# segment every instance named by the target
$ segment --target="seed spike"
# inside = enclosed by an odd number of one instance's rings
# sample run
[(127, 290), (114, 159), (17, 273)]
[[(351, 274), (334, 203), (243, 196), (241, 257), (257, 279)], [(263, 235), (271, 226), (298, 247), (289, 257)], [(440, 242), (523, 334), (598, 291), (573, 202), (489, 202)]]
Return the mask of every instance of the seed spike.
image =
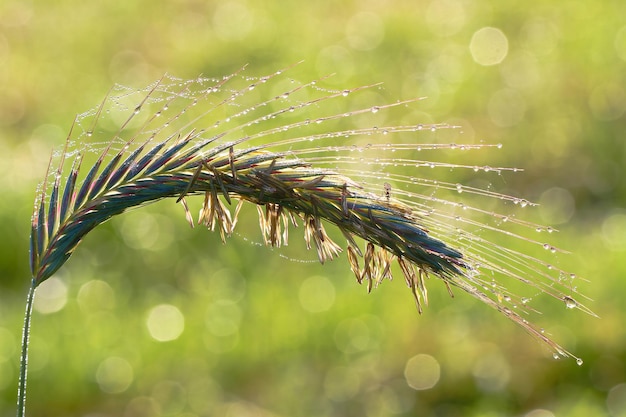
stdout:
[(191, 228), (194, 228), (194, 222), (193, 217), (190, 212), (186, 200), (183, 198), (179, 199), (179, 200), (183, 207), (185, 212), (185, 217)]
[[(270, 95), (248, 93), (251, 88), (260, 90), (283, 71), (254, 79), (242, 77), (238, 72), (208, 85), (206, 79), (187, 81), (164, 77), (139, 93), (129, 89), (117, 97), (113, 89), (95, 111), (78, 117), (53, 170), (52, 158), (36, 201), (31, 224), (31, 265), (36, 286), (52, 275), (68, 259), (86, 234), (98, 225), (128, 209), (171, 198), (182, 204), (186, 220), (193, 225), (187, 199), (204, 193), (204, 200), (197, 222), (219, 232), (223, 242), (233, 231), (244, 201), (257, 206), (263, 239), (268, 246), (287, 245), (289, 224), (303, 223), (306, 247), (315, 248), (321, 264), (338, 256), (342, 250), (327, 234), (326, 227), (335, 227), (345, 236), (348, 263), (358, 282), (367, 281), (368, 292), (392, 275), (391, 264), (396, 259), (420, 313), (428, 303), (427, 278), (442, 280), (451, 297), (453, 285), (503, 314), (552, 347), (559, 347), (514, 313), (505, 309), (506, 279), (515, 279), (532, 291), (539, 291), (570, 305), (591, 314), (570, 282), (562, 282), (562, 271), (539, 256), (527, 254), (496, 244), (490, 234), (534, 245), (547, 245), (547, 256), (558, 249), (521, 231), (535, 226), (512, 213), (500, 213), (482, 206), (465, 204), (468, 196), (521, 207), (532, 205), (524, 200), (441, 179), (417, 178), (405, 174), (408, 169), (427, 174), (422, 168), (475, 169), (497, 173), (513, 168), (417, 160), (410, 155), (423, 149), (483, 149), (494, 144), (420, 144), (418, 130), (455, 128), (446, 124), (369, 126), (340, 130), (341, 124), (361, 125), (370, 113), (412, 103), (418, 99), (358, 108), (334, 114), (325, 112), (327, 103), (372, 88), (377, 84), (343, 90), (324, 89), (313, 82), (296, 85), (277, 95), (272, 86), (266, 87)], [(107, 117), (136, 97), (140, 97), (109, 138), (75, 146), (71, 136), (86, 140), (91, 134), (106, 135)], [(385, 133), (411, 136), (407, 143), (376, 143)], [(82, 155), (99, 150), (98, 160), (81, 174)], [(62, 175), (64, 158), (77, 154), (64, 185)], [(86, 135), (82, 125), (88, 117), (92, 118)], [(358, 249), (357, 238), (365, 240), (365, 250)], [(147, 117), (137, 124), (137, 113)], [(228, 208), (236, 198), (234, 213)], [(512, 302), (522, 299), (511, 294)]]
[(234, 153), (234, 147), (230, 145), (229, 150), (229, 163), (233, 180), (236, 181), (237, 179), (237, 172), (234, 165), (235, 156)]
[(202, 171), (203, 163), (202, 163), (197, 166), (193, 176), (186, 186), (182, 193), (181, 193), (176, 201), (176, 203), (180, 202), (191, 190), (194, 185), (198, 179)]

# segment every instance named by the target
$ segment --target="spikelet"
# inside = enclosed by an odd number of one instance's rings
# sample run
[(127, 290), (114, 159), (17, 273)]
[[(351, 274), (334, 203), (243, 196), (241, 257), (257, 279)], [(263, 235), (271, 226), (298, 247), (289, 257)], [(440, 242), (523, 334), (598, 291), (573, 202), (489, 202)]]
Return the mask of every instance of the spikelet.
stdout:
[[(498, 239), (522, 242), (532, 248), (544, 246), (549, 254), (557, 249), (521, 233), (538, 227), (507, 213), (480, 207), (508, 203), (516, 207), (528, 205), (527, 201), (459, 183), (424, 177), (425, 172), (437, 168), (496, 173), (517, 169), (420, 160), (415, 156), (424, 150), (453, 150), (463, 152), (500, 145), (422, 143), (424, 134), (453, 127), (441, 124), (376, 126), (382, 115), (415, 104), (419, 99), (346, 109), (350, 97), (362, 91), (376, 91), (376, 85), (338, 91), (320, 88), (317, 81), (301, 84), (285, 78), (280, 71), (257, 79), (237, 73), (218, 79), (181, 80), (166, 76), (146, 89), (138, 91), (117, 86), (98, 108), (77, 117), (64, 149), (51, 158), (49, 173), (39, 190), (32, 219), (31, 244), (31, 268), (35, 286), (49, 278), (65, 263), (85, 235), (99, 224), (129, 209), (171, 197), (182, 204), (188, 222), (219, 230), (223, 242), (233, 233), (242, 203), (257, 205), (263, 239), (266, 245), (278, 247), (288, 242), (288, 229), (301, 223), (307, 248), (315, 247), (320, 263), (342, 256), (343, 248), (326, 233), (326, 227), (336, 227), (346, 239), (346, 255), (354, 277), (370, 291), (399, 269), (421, 313), (428, 302), (427, 277), (442, 280), (451, 296), (457, 287), (505, 315), (546, 344), (559, 356), (571, 355), (523, 317), (532, 310), (527, 299), (507, 291), (508, 280), (521, 281), (532, 293), (545, 293), (570, 307), (593, 314), (579, 301), (581, 297), (562, 278), (570, 275), (533, 255), (519, 252), (499, 243)], [(204, 200), (197, 222), (188, 210), (187, 199), (199, 196)], [(65, 166), (66, 159), (74, 159), (70, 167)], [(357, 241), (366, 241), (362, 250)]]

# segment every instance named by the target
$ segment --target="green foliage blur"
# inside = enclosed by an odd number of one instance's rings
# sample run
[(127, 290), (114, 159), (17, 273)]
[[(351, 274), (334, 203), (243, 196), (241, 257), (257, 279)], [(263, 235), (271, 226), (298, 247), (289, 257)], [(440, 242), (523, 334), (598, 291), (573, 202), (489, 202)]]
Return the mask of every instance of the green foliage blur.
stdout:
[[(429, 1), (201, 1), (197, 0), (104, 2), (2, 0), (0, 8), (0, 416), (14, 416), (22, 319), (29, 277), (28, 258), (29, 222), (37, 184), (43, 178), (51, 149), (63, 143), (75, 114), (96, 106), (113, 83), (142, 87), (166, 73), (181, 77), (227, 75), (248, 63), (250, 74), (264, 74), (303, 60), (297, 74), (303, 81), (335, 73), (326, 83), (339, 89), (382, 81), (389, 100), (428, 96), (417, 106), (434, 121), (461, 124), (463, 132), (449, 140), (504, 144), (502, 150), (485, 152), (485, 164), (517, 166), (525, 172), (509, 176), (495, 188), (541, 203), (536, 220), (552, 224), (561, 231), (550, 238), (572, 254), (560, 257), (560, 267), (577, 272), (580, 291), (588, 295), (598, 319), (551, 302), (539, 306), (546, 331), (585, 361), (581, 367), (571, 360), (555, 360), (520, 328), (463, 293), (450, 300), (445, 287), (430, 280), (431, 304), (419, 318), (402, 279), (386, 282), (369, 296), (355, 282), (344, 257), (321, 267), (294, 231), (288, 252), (256, 246), (261, 240), (254, 208), (247, 207), (236, 235), (223, 246), (218, 234), (187, 227), (181, 208), (168, 201), (118, 217), (93, 231), (57, 275), (42, 286), (33, 319), (27, 410), (29, 416), (484, 416), (524, 416), (529, 417), (626, 416), (625, 262), (626, 240), (625, 124), (626, 98), (626, 2), (433, 0)], [(496, 56), (486, 53), (495, 42)]]

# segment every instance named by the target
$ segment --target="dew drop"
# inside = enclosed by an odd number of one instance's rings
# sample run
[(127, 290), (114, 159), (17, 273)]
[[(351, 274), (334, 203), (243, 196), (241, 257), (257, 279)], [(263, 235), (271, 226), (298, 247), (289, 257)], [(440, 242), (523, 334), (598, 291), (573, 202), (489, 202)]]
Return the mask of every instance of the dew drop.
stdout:
[(463, 191), (463, 186), (460, 184), (456, 184), (456, 189), (458, 193), (462, 193)]
[(348, 90), (343, 90), (342, 92), (342, 96), (346, 97), (347, 96), (349, 95), (350, 91)]
[(372, 113), (376, 113), (381, 109), (377, 106), (375, 106), (371, 108), (371, 111)]
[(501, 149), (503, 147), (502, 143), (499, 143), (495, 146), (499, 149)]
[(555, 352), (554, 351), (553, 355), (552, 355), (555, 360), (559, 360), (561, 358), (559, 354)]
[(578, 366), (584, 365), (582, 364), (584, 363), (583, 360), (580, 358), (576, 358), (576, 362)]
[(551, 246), (549, 244), (545, 243), (544, 245), (543, 243), (543, 248), (546, 250), (550, 250), (551, 248)]
[(134, 109), (133, 114), (135, 114), (135, 115), (139, 113), (141, 109), (141, 105), (138, 106)]
[(576, 308), (578, 304), (577, 303), (574, 299), (568, 296), (564, 296), (566, 297), (563, 297), (563, 301), (565, 302), (566, 308), (571, 309)]

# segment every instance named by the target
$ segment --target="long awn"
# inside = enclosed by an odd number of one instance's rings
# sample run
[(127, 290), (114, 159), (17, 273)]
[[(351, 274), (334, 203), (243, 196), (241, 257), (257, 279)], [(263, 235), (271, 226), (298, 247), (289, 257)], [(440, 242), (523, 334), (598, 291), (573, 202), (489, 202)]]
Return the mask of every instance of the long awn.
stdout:
[[(451, 295), (457, 287), (513, 320), (560, 357), (573, 356), (525, 318), (533, 310), (527, 298), (507, 290), (507, 280), (517, 280), (536, 293), (546, 293), (568, 306), (592, 314), (580, 301), (570, 281), (575, 277), (535, 256), (502, 246), (495, 238), (518, 240), (554, 253), (555, 247), (522, 234), (519, 230), (548, 230), (510, 215), (465, 202), (469, 197), (521, 207), (531, 203), (489, 189), (421, 177), (425, 169), (438, 168), (500, 173), (518, 169), (417, 160), (416, 152), (448, 150), (458, 152), (500, 146), (483, 144), (416, 143), (419, 134), (453, 127), (441, 124), (375, 126), (370, 120), (381, 120), (381, 114), (413, 106), (417, 99), (344, 110), (347, 96), (376, 91), (377, 85), (344, 90), (319, 88), (318, 81), (300, 84), (281, 76), (282, 70), (263, 77), (244, 77), (240, 72), (218, 79), (181, 80), (166, 76), (142, 91), (116, 87), (98, 108), (77, 117), (63, 149), (52, 156), (45, 181), (40, 185), (31, 224), (30, 257), (32, 276), (24, 329), (18, 415), (24, 414), (27, 346), (34, 289), (64, 265), (86, 234), (107, 220), (132, 208), (169, 198), (181, 204), (190, 224), (198, 223), (219, 231), (223, 241), (234, 232), (242, 202), (257, 205), (264, 243), (276, 247), (287, 243), (287, 229), (302, 223), (307, 247), (315, 247), (320, 263), (338, 257), (344, 249), (330, 238), (325, 228), (331, 224), (343, 234), (348, 263), (358, 282), (366, 284), (369, 292), (398, 268), (411, 292), (420, 313), (428, 302), (427, 277), (440, 279)], [(186, 201), (196, 195), (204, 197), (199, 217), (195, 222)], [(389, 138), (410, 138), (407, 143)], [(85, 162), (90, 164), (84, 177)], [(74, 159), (69, 168), (65, 160)], [(465, 200), (450, 197), (455, 194)]]

